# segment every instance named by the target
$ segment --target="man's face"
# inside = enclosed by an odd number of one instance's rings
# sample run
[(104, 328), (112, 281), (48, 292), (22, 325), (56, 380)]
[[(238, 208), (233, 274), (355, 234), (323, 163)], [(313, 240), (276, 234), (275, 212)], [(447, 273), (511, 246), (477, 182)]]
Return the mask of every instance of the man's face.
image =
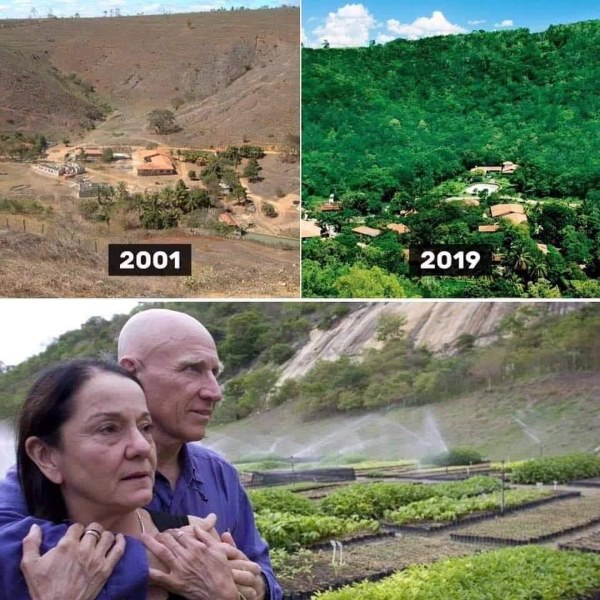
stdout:
[(212, 337), (204, 330), (191, 328), (183, 335), (174, 335), (163, 343), (159, 343), (144, 360), (142, 368), (137, 374), (144, 388), (149, 409), (155, 425), (154, 435), (158, 444), (170, 441), (188, 442), (201, 440), (205, 435), (206, 426), (212, 415), (216, 405), (222, 398), (221, 390), (217, 378), (220, 365), (216, 348)]

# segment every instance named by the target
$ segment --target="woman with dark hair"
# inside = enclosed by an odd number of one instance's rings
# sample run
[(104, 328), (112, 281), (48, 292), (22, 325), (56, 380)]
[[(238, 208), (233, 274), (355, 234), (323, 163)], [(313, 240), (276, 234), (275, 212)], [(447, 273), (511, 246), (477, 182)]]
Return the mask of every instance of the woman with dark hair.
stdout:
[[(191, 536), (189, 527), (175, 531), (171, 529), (191, 524), (206, 529), (214, 526), (214, 518), (179, 517), (149, 512), (141, 508), (151, 501), (157, 458), (152, 433), (152, 423), (141, 384), (134, 375), (112, 362), (84, 358), (56, 366), (44, 372), (35, 383), (21, 409), (18, 421), (17, 467), (27, 506), (34, 517), (57, 522), (67, 520), (83, 525), (83, 529), (72, 526), (67, 534), (71, 554), (95, 559), (95, 587), (100, 590), (123, 552), (125, 535), (137, 537), (155, 536), (167, 528), (169, 544), (176, 539), (186, 550), (185, 556), (196, 567), (201, 563), (210, 568), (200, 569), (203, 577), (218, 577), (223, 600), (240, 598), (230, 570), (222, 568), (227, 556), (209, 548), (211, 538), (195, 527)], [(62, 579), (61, 589), (70, 589), (69, 598), (91, 598), (90, 589), (77, 590), (77, 585), (84, 586), (80, 574), (57, 569), (55, 565), (68, 564), (67, 553), (51, 555), (55, 571), (44, 579), (35, 577), (35, 567), (45, 558), (31, 553), (30, 540), (26, 540), (22, 568), (33, 597), (55, 598), (40, 592), (43, 583), (53, 577)], [(151, 587), (147, 598), (204, 598), (202, 578), (188, 582), (184, 596), (169, 595), (163, 588)], [(196, 540), (196, 535), (208, 544)]]

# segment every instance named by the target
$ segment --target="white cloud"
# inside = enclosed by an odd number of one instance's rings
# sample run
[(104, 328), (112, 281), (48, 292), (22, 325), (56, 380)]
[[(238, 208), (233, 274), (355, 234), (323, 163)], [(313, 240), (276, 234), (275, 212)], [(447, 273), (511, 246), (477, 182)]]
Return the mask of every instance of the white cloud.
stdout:
[(468, 32), (463, 27), (450, 23), (446, 18), (441, 11), (433, 11), (431, 18), (421, 17), (417, 19), (411, 24), (403, 24), (394, 19), (387, 20), (387, 26), (388, 32), (394, 34), (398, 37), (406, 38), (410, 40), (414, 40), (426, 37), (464, 33)]
[(398, 38), (397, 37), (393, 35), (389, 35), (384, 33), (379, 33), (376, 38), (376, 42), (380, 44), (386, 43), (394, 40)]
[(510, 19), (506, 19), (498, 23), (494, 23), (494, 27), (498, 28), (509, 27), (513, 27), (514, 25), (514, 21)]
[(376, 26), (375, 19), (363, 4), (347, 4), (334, 12), (330, 12), (324, 24), (317, 27), (313, 30), (313, 39), (309, 41), (312, 46), (321, 45), (326, 39), (332, 47), (345, 47), (366, 46), (369, 41), (369, 30)]
[(305, 46), (309, 45), (308, 44), (308, 38), (303, 27), (301, 27), (301, 43)]
[(470, 25), (478, 25), (486, 23), (486, 20), (470, 20), (466, 22)]

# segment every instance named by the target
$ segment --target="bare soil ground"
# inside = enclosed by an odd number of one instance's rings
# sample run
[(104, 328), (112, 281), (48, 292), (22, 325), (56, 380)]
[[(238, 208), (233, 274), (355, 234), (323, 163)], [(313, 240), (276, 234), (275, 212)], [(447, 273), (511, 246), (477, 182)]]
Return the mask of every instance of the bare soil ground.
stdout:
[(462, 556), (474, 552), (470, 547), (445, 539), (395, 536), (384, 540), (345, 547), (343, 553), (343, 564), (332, 565), (332, 551), (323, 550), (307, 553), (303, 553), (288, 560), (284, 569), (277, 573), (278, 579), (286, 594), (302, 591), (325, 590), (329, 587), (349, 579), (365, 578), (391, 569), (399, 570), (414, 564), (426, 564), (451, 556)]
[[(182, 230), (151, 232), (144, 230), (124, 231), (120, 219), (114, 219), (110, 226), (85, 221), (79, 212), (80, 201), (76, 196), (76, 182), (37, 175), (26, 163), (0, 163), (0, 197), (19, 201), (36, 200), (38, 206), (52, 208), (51, 214), (32, 213), (18, 214), (0, 211), (0, 231), (4, 230), (0, 250), (0, 295), (6, 296), (163, 297), (297, 297), (299, 293), (299, 250), (287, 250), (245, 240), (203, 235), (192, 235)], [(108, 243), (188, 243), (192, 245), (192, 277), (142, 278), (107, 277), (107, 247)], [(139, 178), (130, 170), (123, 170), (117, 162), (110, 166), (90, 162), (86, 175), (97, 181), (114, 185), (123, 180), (130, 190), (159, 189), (167, 185), (174, 185), (180, 176)], [(295, 213), (283, 214), (277, 228), (273, 226), (267, 232), (277, 235), (293, 233)], [(274, 180), (291, 188), (298, 181), (282, 183), (284, 176), (276, 173)], [(66, 148), (54, 148), (50, 158), (61, 158)], [(280, 163), (272, 156), (265, 168), (266, 177), (270, 168)], [(27, 243), (16, 233), (26, 235)], [(23, 272), (28, 274), (27, 281), (23, 280)]]
[(297, 297), (299, 293), (297, 273), (299, 258), (295, 252), (279, 249), (266, 248), (262, 245), (244, 241), (215, 238), (177, 236), (173, 237), (154, 236), (141, 239), (131, 236), (111, 241), (125, 243), (191, 243), (193, 248), (192, 277), (109, 277), (107, 273), (107, 256), (105, 244), (99, 246), (98, 252), (88, 250), (75, 240), (65, 238), (61, 240), (34, 234), (0, 229), (0, 296), (7, 297), (268, 297)]
[[(55, 143), (69, 137), (69, 145), (136, 146), (139, 152), (152, 144), (171, 147), (221, 147), (251, 143), (272, 150), (282, 150), (289, 136), (299, 134), (300, 65), (300, 31), (299, 8), (221, 11), (172, 15), (83, 19), (34, 19), (4, 23), (0, 40), (0, 131), (44, 134)], [(194, 276), (187, 281), (114, 281), (102, 283), (105, 256), (98, 262), (66, 246), (62, 249), (74, 271), (63, 292), (58, 289), (62, 275), (48, 256), (56, 254), (55, 242), (73, 242), (86, 251), (145, 236), (117, 231), (119, 223), (111, 223), (112, 230), (81, 220), (73, 182), (58, 181), (32, 173), (28, 165), (0, 163), (0, 198), (37, 201), (53, 209), (52, 215), (30, 212), (22, 215), (0, 214), (0, 227), (13, 230), (4, 235), (0, 256), (5, 277), (0, 286), (4, 295), (38, 295), (243, 296), (298, 296), (299, 254), (249, 242), (212, 237), (194, 239)], [(271, 153), (262, 160), (264, 182), (250, 190), (257, 205), (256, 213), (245, 215), (258, 233), (298, 237), (298, 216), (293, 203), (298, 192), (299, 166), (283, 164)], [(177, 177), (137, 178), (134, 167), (141, 159), (137, 152), (132, 161), (87, 165), (92, 181), (114, 185), (123, 180), (130, 191), (157, 190), (188, 174), (185, 166)], [(156, 108), (174, 110), (181, 131), (162, 136), (148, 129), (147, 114)], [(21, 233), (43, 233), (50, 239), (31, 242), (30, 253), (13, 237), (16, 216), (28, 220)], [(269, 220), (261, 212), (262, 202), (273, 202), (278, 212), (277, 219)], [(48, 160), (61, 159), (67, 149), (63, 143), (50, 149)], [(100, 121), (101, 104), (109, 105), (111, 110), (105, 121)], [(10, 280), (21, 272), (31, 274), (30, 282)], [(202, 186), (186, 179), (187, 186)]]
[(126, 138), (154, 138), (148, 134), (146, 116), (154, 107), (172, 109), (176, 98), (184, 103), (177, 109), (182, 131), (166, 137), (169, 144), (217, 145), (242, 142), (243, 138), (265, 146), (281, 144), (287, 134), (299, 132), (299, 104), (300, 24), (298, 8), (281, 8), (273, 10), (235, 10), (156, 16), (138, 16), (114, 18), (25, 20), (9, 23), (1, 30), (0, 53), (6, 68), (0, 75), (0, 128), (36, 132), (75, 135), (91, 123), (86, 114), (97, 110), (75, 85), (68, 89), (56, 79), (54, 67), (65, 77), (73, 74), (85, 84), (94, 86), (98, 102), (104, 102), (120, 112), (104, 123), (96, 122), (98, 129), (109, 138), (116, 135)]
[[(262, 179), (257, 182), (250, 182), (242, 177), (241, 182), (248, 191), (248, 196), (252, 201), (256, 209), (251, 219), (253, 226), (255, 232), (299, 238), (300, 214), (298, 208), (300, 199), (299, 192), (299, 163), (283, 163), (279, 154), (269, 152), (260, 162)], [(265, 203), (273, 204), (277, 212), (277, 217), (267, 217), (262, 210)], [(232, 212), (236, 213), (235, 207)]]

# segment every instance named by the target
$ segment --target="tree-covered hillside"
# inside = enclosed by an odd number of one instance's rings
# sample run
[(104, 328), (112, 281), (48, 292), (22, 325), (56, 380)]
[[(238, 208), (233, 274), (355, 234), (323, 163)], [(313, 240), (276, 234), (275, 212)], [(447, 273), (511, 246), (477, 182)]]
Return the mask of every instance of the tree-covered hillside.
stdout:
[[(264, 376), (274, 372), (274, 367), (287, 360), (307, 338), (310, 331), (313, 327), (329, 328), (341, 317), (358, 308), (360, 304), (312, 303), (237, 303), (214, 302), (198, 303), (172, 302), (140, 305), (140, 308), (163, 307), (187, 313), (195, 317), (207, 327), (217, 342), (220, 358), (225, 368), (222, 381), (226, 382), (236, 376), (240, 377), (251, 367)], [(57, 362), (77, 357), (89, 357), (103, 355), (116, 356), (116, 344), (119, 332), (129, 315), (118, 315), (109, 321), (98, 317), (92, 318), (79, 329), (67, 332), (53, 342), (41, 353), (16, 366), (9, 367), (0, 373), (0, 418), (12, 418), (38, 373), (45, 367)], [(238, 408), (238, 401), (242, 397), (232, 396), (216, 417), (229, 420), (242, 416), (252, 409), (246, 397), (242, 403), (242, 408)]]
[(381, 408), (420, 406), (458, 398), (474, 392), (484, 394), (499, 390), (509, 398), (513, 393), (511, 386), (555, 376), (584, 376), (600, 372), (600, 304), (590, 303), (565, 315), (552, 312), (546, 303), (523, 304), (499, 323), (494, 343), (483, 346), (476, 344), (477, 337), (467, 334), (462, 334), (446, 352), (433, 353), (425, 345), (418, 345), (404, 332), (405, 322), (402, 315), (389, 315), (381, 317), (378, 327), (378, 338), (383, 345), (366, 351), (359, 361), (344, 355), (335, 361), (321, 361), (303, 377), (284, 381), (273, 400), (295, 401), (307, 418), (319, 418), (325, 415), (375, 410)]
[[(335, 239), (311, 239), (304, 247), (304, 294), (314, 296), (600, 296), (600, 164), (597, 147), (600, 136), (600, 20), (551, 27), (545, 32), (531, 34), (526, 29), (429, 38), (417, 41), (396, 40), (387, 44), (353, 49), (303, 49), (303, 204), (309, 215), (320, 225), (331, 225)], [(417, 280), (410, 277), (401, 251), (409, 246), (437, 244), (488, 244), (498, 256), (498, 267), (490, 280)], [(521, 204), (528, 221), (516, 226), (490, 218), (489, 206), (503, 202)], [(472, 194), (479, 204), (460, 202), (467, 186), (478, 181), (497, 184), (500, 188), (491, 194)], [(520, 165), (511, 175), (472, 173), (474, 166), (500, 165), (507, 160)], [(380, 228), (384, 234), (367, 241), (350, 231), (358, 225)], [(338, 211), (322, 212), (320, 208), (332, 192), (341, 205)], [(391, 222), (405, 224), (411, 231), (402, 236), (384, 227)], [(479, 226), (498, 224), (498, 233), (482, 234)]]

